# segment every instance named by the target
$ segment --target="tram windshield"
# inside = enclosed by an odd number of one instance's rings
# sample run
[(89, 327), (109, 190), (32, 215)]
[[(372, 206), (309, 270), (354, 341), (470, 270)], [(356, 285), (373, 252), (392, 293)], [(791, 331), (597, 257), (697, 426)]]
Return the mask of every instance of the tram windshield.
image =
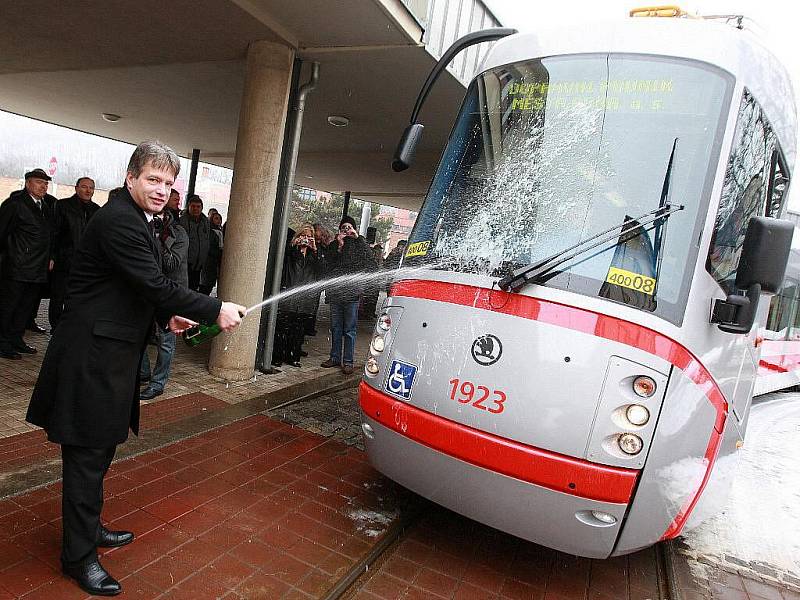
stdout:
[[(681, 322), (705, 218), (732, 86), (732, 78), (719, 69), (697, 62), (656, 57), (611, 54), (566, 56), (524, 61), (483, 72), (471, 85), (406, 249), (405, 264), (428, 263), (442, 269), (503, 276), (618, 225), (622, 234), (601, 246), (580, 254), (548, 275), (546, 285), (615, 301), (649, 311), (677, 323)], [(636, 217), (672, 203), (683, 205), (686, 209), (638, 228)]]

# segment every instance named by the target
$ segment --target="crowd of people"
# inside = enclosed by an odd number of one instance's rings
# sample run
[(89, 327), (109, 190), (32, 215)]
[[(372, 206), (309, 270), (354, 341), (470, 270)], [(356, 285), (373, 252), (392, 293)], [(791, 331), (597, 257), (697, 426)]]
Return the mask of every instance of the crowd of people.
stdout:
[[(64, 310), (68, 280), (77, 249), (87, 227), (100, 206), (93, 201), (95, 182), (91, 177), (80, 177), (75, 184), (75, 194), (58, 200), (46, 192), (51, 178), (42, 168), (26, 172), (24, 188), (14, 192), (0, 205), (0, 359), (21, 360), (25, 354), (35, 354), (38, 350), (25, 341), (25, 331), (46, 332), (35, 320), (41, 299), (49, 297), (48, 320), (52, 331), (58, 325)], [(209, 295), (217, 283), (224, 239), (222, 217), (214, 208), (203, 215), (203, 200), (196, 194), (188, 196), (186, 209), (180, 214), (181, 195), (173, 188), (164, 208), (154, 217), (153, 223), (164, 275), (184, 287)], [(175, 333), (155, 328), (150, 340), (157, 347), (157, 361), (152, 368), (146, 351), (143, 356), (140, 369), (140, 381), (147, 386), (141, 393), (142, 399), (151, 399), (163, 393), (169, 375), (175, 347)]]
[(280, 303), (272, 359), (273, 365), (288, 364), (300, 367), (300, 358), (306, 354), (302, 349), (305, 336), (315, 334), (321, 290), (312, 284), (323, 279), (331, 282), (324, 288), (325, 300), (330, 306), (330, 335), (331, 343), (329, 357), (321, 366), (327, 368), (340, 368), (345, 375), (353, 374), (354, 354), (359, 306), (377, 285), (367, 285), (356, 275), (377, 270), (379, 266), (373, 249), (363, 236), (359, 235), (354, 218), (344, 215), (334, 236), (321, 224), (303, 223), (296, 231), (290, 230), (289, 241), (285, 255), (281, 288), (285, 290), (309, 285), (309, 291), (291, 295)]
[[(63, 312), (68, 278), (77, 248), (89, 222), (100, 207), (93, 200), (96, 185), (91, 177), (78, 178), (73, 196), (58, 200), (46, 192), (51, 178), (42, 168), (26, 172), (24, 189), (13, 192), (0, 208), (0, 359), (19, 360), (38, 351), (24, 340), (26, 330), (45, 332), (35, 320), (41, 299), (49, 297), (48, 318), (52, 330), (56, 328)], [(164, 275), (181, 286), (209, 295), (218, 283), (224, 240), (223, 216), (213, 207), (205, 215), (202, 197), (190, 194), (182, 212), (180, 191), (172, 189), (166, 205), (154, 221)], [(381, 244), (371, 245), (359, 234), (353, 217), (345, 216), (334, 234), (320, 223), (303, 223), (296, 231), (290, 230), (282, 274), (282, 289), (294, 288), (319, 281), (379, 269), (384, 260)], [(359, 284), (357, 279), (331, 286), (325, 290), (325, 298), (330, 307), (331, 354), (322, 367), (340, 367), (345, 374), (353, 373), (355, 336), (360, 305), (374, 304), (378, 287)], [(307, 354), (302, 347), (306, 336), (315, 334), (321, 292), (317, 290), (292, 296), (280, 304), (272, 358), (273, 364), (300, 366), (300, 359)], [(151, 399), (162, 394), (169, 376), (176, 343), (174, 333), (155, 328), (149, 342), (157, 349), (154, 366), (145, 351), (140, 367), (143, 399)], [(404, 246), (398, 245), (385, 259), (387, 268), (397, 267)]]

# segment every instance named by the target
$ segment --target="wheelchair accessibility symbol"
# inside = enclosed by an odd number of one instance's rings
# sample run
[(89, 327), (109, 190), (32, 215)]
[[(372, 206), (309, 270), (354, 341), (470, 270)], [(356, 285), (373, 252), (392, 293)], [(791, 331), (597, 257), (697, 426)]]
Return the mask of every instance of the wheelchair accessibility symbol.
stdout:
[(417, 367), (413, 365), (394, 360), (392, 363), (385, 385), (386, 391), (405, 400), (410, 400), (412, 387), (417, 370)]

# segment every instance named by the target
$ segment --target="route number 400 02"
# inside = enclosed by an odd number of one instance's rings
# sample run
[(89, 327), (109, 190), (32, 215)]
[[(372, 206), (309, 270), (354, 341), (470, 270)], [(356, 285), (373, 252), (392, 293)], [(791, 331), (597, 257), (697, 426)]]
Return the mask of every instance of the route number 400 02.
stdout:
[(503, 412), (505, 403), (507, 399), (506, 394), (499, 390), (492, 390), (482, 385), (477, 385), (469, 381), (463, 381), (456, 378), (449, 381), (451, 386), (450, 395), (451, 400), (455, 400), (463, 404), (469, 404), (479, 409), (498, 414)]

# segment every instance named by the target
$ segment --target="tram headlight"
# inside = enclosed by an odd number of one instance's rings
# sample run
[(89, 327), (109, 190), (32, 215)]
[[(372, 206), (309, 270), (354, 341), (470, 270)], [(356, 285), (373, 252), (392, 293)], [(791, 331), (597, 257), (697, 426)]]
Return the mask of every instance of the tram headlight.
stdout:
[(637, 376), (633, 382), (633, 391), (639, 396), (645, 398), (651, 397), (655, 392), (657, 387), (655, 382), (651, 377), (645, 376)]
[(388, 331), (391, 326), (391, 318), (388, 313), (384, 313), (379, 316), (378, 322), (378, 328), (384, 331)]
[(626, 418), (632, 425), (639, 426), (643, 426), (649, 421), (650, 415), (649, 410), (644, 406), (637, 404), (631, 404), (626, 410), (625, 414)]
[(630, 433), (623, 433), (618, 438), (617, 442), (620, 449), (626, 454), (631, 455), (635, 455), (642, 451), (643, 445), (642, 439), (637, 435)]
[(595, 510), (590, 511), (592, 516), (603, 524), (612, 525), (617, 522), (617, 518), (611, 514), (601, 511)]
[(373, 376), (379, 374), (380, 368), (377, 361), (374, 357), (371, 356), (367, 358), (365, 365), (365, 370), (368, 376)]
[(372, 339), (371, 345), (371, 349), (374, 354), (378, 354), (384, 351), (385, 347), (385, 342), (383, 336), (377, 335)]

